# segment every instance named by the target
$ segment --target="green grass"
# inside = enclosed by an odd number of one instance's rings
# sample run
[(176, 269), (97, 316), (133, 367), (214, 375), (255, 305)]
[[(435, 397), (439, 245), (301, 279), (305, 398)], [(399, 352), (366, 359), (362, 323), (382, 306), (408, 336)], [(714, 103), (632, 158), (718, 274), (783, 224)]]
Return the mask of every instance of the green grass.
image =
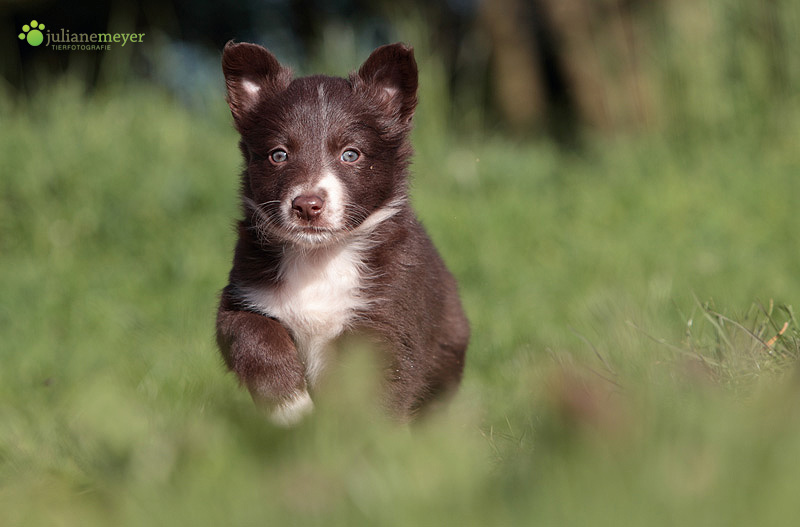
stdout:
[(473, 331), (464, 384), (448, 413), (409, 429), (388, 423), (359, 398), (371, 390), (363, 359), (346, 360), (321, 397), (319, 411), (297, 430), (272, 429), (223, 367), (212, 340), (217, 291), (225, 285), (232, 249), (239, 156), (222, 97), (212, 114), (192, 114), (147, 85), (86, 96), (69, 82), (47, 89), (31, 100), (0, 103), (0, 263), (0, 516), (2, 525), (666, 525), (782, 525), (797, 517), (796, 474), (800, 473), (800, 418), (794, 361), (800, 352), (798, 325), (790, 306), (800, 295), (800, 245), (796, 244), (800, 129), (787, 124), (779, 136), (666, 142), (653, 138), (593, 139), (582, 153), (564, 153), (546, 143), (452, 140), (441, 136), (423, 101), (416, 141), (414, 203), (460, 283)]

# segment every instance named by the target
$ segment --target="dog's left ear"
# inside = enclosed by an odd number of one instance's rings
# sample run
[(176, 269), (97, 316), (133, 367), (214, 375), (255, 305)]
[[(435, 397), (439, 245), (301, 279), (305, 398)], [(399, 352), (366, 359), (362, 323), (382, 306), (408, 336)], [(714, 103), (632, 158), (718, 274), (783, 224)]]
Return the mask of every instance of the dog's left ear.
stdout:
[(381, 46), (375, 50), (371, 54), (355, 75), (350, 78), (357, 90), (367, 90), (393, 117), (397, 117), (404, 125), (410, 121), (417, 103), (418, 71), (412, 47), (399, 43)]

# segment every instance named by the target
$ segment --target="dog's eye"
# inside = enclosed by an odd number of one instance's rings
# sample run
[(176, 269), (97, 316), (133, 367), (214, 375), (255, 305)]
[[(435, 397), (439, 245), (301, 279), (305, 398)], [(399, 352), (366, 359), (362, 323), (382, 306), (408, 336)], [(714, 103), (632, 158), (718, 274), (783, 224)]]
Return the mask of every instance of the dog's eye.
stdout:
[(286, 162), (288, 158), (288, 155), (286, 151), (281, 149), (276, 149), (270, 153), (270, 158), (272, 162), (278, 164)]
[(341, 158), (342, 161), (348, 163), (353, 163), (359, 159), (360, 155), (357, 151), (352, 149), (348, 149), (342, 153)]

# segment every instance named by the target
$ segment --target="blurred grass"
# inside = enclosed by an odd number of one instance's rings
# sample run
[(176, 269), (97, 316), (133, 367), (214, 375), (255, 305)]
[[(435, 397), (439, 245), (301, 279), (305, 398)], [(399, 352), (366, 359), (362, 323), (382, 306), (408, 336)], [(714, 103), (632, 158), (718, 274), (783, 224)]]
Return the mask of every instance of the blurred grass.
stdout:
[(221, 95), (218, 108), (205, 114), (189, 112), (147, 84), (103, 89), (88, 97), (68, 78), (43, 89), (32, 99), (0, 102), (0, 263), (0, 516), (2, 525), (499, 525), (753, 525), (783, 524), (798, 516), (793, 483), (800, 466), (800, 419), (795, 402), (800, 385), (794, 371), (800, 333), (790, 306), (800, 293), (800, 247), (796, 242), (800, 130), (796, 107), (786, 109), (780, 128), (755, 133), (626, 138), (590, 138), (585, 149), (567, 153), (546, 142), (516, 142), (500, 138), (454, 139), (444, 116), (436, 63), (421, 49), (424, 92), (415, 136), (414, 203), (459, 281), (474, 333), (463, 389), (448, 413), (409, 429), (385, 422), (362, 398), (370, 389), (367, 360), (354, 353), (323, 391), (319, 412), (295, 431), (271, 429), (222, 366), (212, 340), (217, 291), (225, 284), (232, 249), (239, 154)]

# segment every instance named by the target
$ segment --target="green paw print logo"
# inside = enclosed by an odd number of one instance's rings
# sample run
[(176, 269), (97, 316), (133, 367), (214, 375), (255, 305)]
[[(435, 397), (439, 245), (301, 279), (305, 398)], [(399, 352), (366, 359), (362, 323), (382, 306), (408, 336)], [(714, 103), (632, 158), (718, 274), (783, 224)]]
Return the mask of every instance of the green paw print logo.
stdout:
[(26, 40), (32, 46), (39, 46), (43, 41), (44, 37), (42, 31), (46, 25), (38, 23), (36, 20), (32, 20), (29, 25), (23, 25), (22, 30), (23, 32), (18, 35), (20, 40)]

